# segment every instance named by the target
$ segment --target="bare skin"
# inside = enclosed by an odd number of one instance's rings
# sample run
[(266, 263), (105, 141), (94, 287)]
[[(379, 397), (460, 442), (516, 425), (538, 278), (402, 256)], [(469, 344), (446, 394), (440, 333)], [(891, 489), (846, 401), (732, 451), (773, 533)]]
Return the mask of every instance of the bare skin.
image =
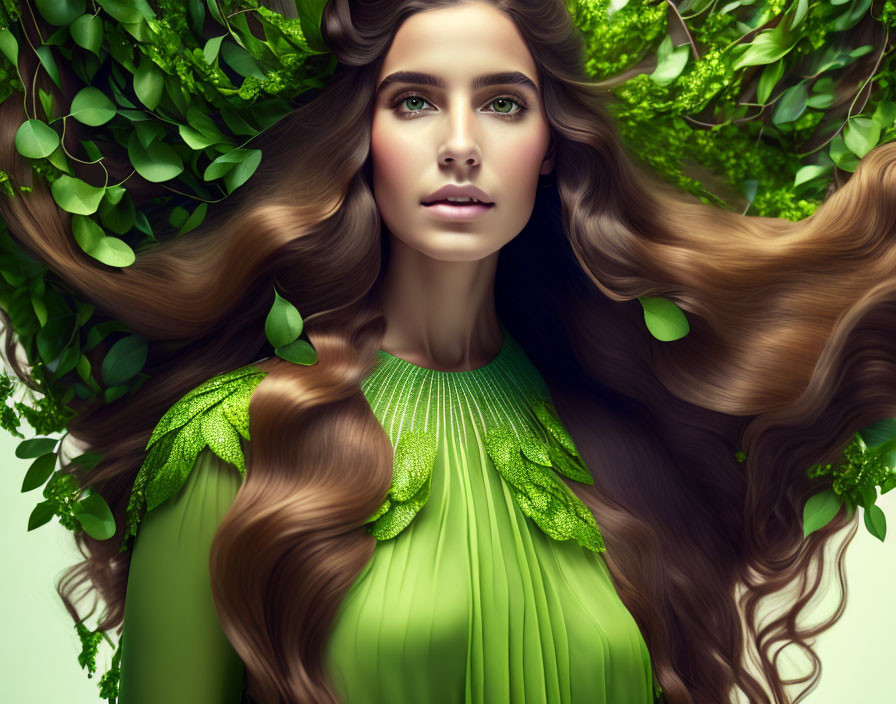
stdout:
[[(486, 4), (471, 2), (460, 6), (422, 12), (409, 17), (398, 30), (380, 72), (372, 128), (371, 151), (374, 196), (391, 242), (390, 263), (383, 282), (383, 303), (387, 327), (381, 349), (422, 367), (446, 371), (461, 371), (480, 368), (494, 359), (504, 342), (494, 303), (494, 280), (500, 249), (520, 233), (532, 213), (539, 175), (550, 173), (554, 163), (550, 129), (543, 111), (537, 66), (511, 19)], [(475, 221), (458, 221), (439, 218), (420, 203), (444, 184), (477, 185), (495, 205)], [(499, 72), (521, 72), (537, 89), (507, 82), (473, 90), (474, 77)], [(435, 75), (446, 83), (446, 88), (407, 82), (381, 84), (384, 78), (398, 71), (414, 71)]]

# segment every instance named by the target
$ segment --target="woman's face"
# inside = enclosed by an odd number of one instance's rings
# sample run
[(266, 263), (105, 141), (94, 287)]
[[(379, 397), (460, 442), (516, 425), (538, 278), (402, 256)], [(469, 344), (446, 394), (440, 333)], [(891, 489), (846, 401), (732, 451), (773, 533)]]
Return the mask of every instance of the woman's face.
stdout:
[[(554, 155), (548, 155), (550, 132), (542, 108), (535, 63), (511, 19), (489, 6), (477, 2), (414, 14), (400, 25), (380, 70), (372, 127), (371, 153), (374, 197), (387, 230), (406, 244), (437, 260), (466, 261), (478, 260), (500, 249), (521, 231), (532, 213), (539, 175), (551, 172)], [(478, 186), (493, 205), (472, 219), (454, 219), (422, 204), (438, 189), (449, 184)], [(445, 85), (425, 85), (416, 80), (391, 80), (397, 72), (413, 72), (430, 75)], [(475, 86), (476, 78), (500, 73), (515, 74), (522, 84), (503, 77), (500, 83)]]

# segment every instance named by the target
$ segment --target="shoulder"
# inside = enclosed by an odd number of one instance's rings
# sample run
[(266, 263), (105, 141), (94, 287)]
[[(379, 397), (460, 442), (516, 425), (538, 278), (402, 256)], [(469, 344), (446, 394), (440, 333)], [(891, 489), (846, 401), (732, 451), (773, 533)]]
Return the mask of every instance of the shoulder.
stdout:
[(221, 460), (233, 466), (241, 478), (245, 473), (243, 442), (249, 440), (249, 404), (254, 390), (268, 372), (253, 363), (212, 377), (185, 394), (169, 408), (156, 425), (145, 448), (148, 452), (137, 474), (128, 504), (125, 537), (136, 534), (137, 526), (145, 511), (152, 510), (179, 492), (187, 481), (201, 451), (207, 448)]

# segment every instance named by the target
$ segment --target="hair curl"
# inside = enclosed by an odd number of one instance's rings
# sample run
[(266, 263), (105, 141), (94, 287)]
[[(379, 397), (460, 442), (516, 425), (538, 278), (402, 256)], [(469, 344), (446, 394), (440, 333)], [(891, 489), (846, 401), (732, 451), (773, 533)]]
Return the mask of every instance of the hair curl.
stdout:
[[(896, 371), (891, 350), (896, 326), (896, 145), (881, 145), (866, 156), (848, 182), (802, 222), (736, 214), (700, 203), (652, 178), (625, 150), (605, 105), (610, 95), (585, 75), (583, 41), (563, 1), (489, 0), (513, 20), (535, 60), (557, 155), (550, 189), (539, 189), (530, 223), (501, 252), (496, 282), (497, 314), (543, 374), (563, 419), (596, 479), (595, 486), (569, 484), (598, 517), (607, 547), (605, 557), (620, 597), (638, 622), (669, 704), (718, 704), (739, 688), (751, 702), (788, 702), (787, 684), (811, 682), (794, 701), (803, 700), (821, 675), (810, 640), (840, 619), (846, 598), (843, 558), (858, 521), (843, 513), (804, 540), (801, 525), (802, 504), (818, 488), (804, 473), (809, 464), (834, 461), (855, 431), (896, 412)], [(115, 271), (82, 254), (70, 236), (70, 220), (14, 148), (14, 133), (25, 117), (18, 98), (0, 104), (0, 167), (34, 192), (0, 200), (0, 213), (16, 239), (70, 288), (151, 340), (146, 370), (154, 380), (126, 401), (81, 403), (69, 434), (105, 458), (78, 481), (98, 488), (113, 509), (120, 532), (107, 542), (76, 536), (85, 561), (71, 567), (56, 588), (76, 620), (75, 591), (86, 584), (107, 603), (99, 627), (121, 627), (130, 552), (119, 552), (129, 491), (154, 423), (183, 393), (210, 377), (271, 354), (263, 332), (272, 283), (300, 309), (320, 362), (307, 368), (270, 356), (257, 364), (270, 372), (253, 393), (246, 479), (214, 538), (210, 565), (213, 595), (224, 631), (245, 664), (251, 692), (259, 702), (336, 702), (321, 659), (328, 628), (345, 593), (375, 551), (362, 523), (383, 501), (391, 479), (392, 447), (359, 388), (373, 367), (385, 327), (377, 288), (390, 254), (370, 185), (369, 148), (375, 78), (398, 26), (412, 13), (459, 4), (457, 0), (331, 0), (324, 9), (321, 32), (341, 64), (331, 83), (257, 139), (264, 155), (258, 172), (196, 231), (143, 252), (131, 267)], [(666, 295), (689, 314), (691, 333), (674, 343), (659, 343), (646, 330), (637, 296)], [(842, 596), (837, 612), (812, 628), (796, 621), (823, 581), (825, 547), (846, 528), (835, 562)], [(776, 644), (796, 644), (811, 658), (812, 672), (789, 682), (778, 672)], [(759, 606), (769, 597), (787, 595), (784, 611), (760, 628)], [(108, 146), (107, 168), (120, 179), (129, 173), (127, 158)], [(155, 192), (135, 175), (128, 192), (139, 202)], [(25, 86), (32, 84), (33, 60), (21, 57)], [(75, 164), (78, 177), (97, 181), (93, 167)], [(70, 122), (65, 138), (77, 145), (79, 124)], [(43, 80), (44, 89), (70, 99)]]

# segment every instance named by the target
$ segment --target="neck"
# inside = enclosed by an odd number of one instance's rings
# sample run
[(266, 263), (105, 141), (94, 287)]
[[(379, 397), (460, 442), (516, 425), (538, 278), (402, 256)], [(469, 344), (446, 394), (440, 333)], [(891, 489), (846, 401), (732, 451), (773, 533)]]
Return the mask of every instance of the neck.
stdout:
[(404, 243), (390, 234), (391, 245), (388, 269), (381, 283), (383, 311), (387, 326), (381, 347), (384, 351), (423, 367), (447, 371), (461, 371), (479, 368), (491, 362), (501, 349), (503, 338), (494, 303), (494, 283), (499, 251), (475, 261), (446, 261), (434, 259)]

